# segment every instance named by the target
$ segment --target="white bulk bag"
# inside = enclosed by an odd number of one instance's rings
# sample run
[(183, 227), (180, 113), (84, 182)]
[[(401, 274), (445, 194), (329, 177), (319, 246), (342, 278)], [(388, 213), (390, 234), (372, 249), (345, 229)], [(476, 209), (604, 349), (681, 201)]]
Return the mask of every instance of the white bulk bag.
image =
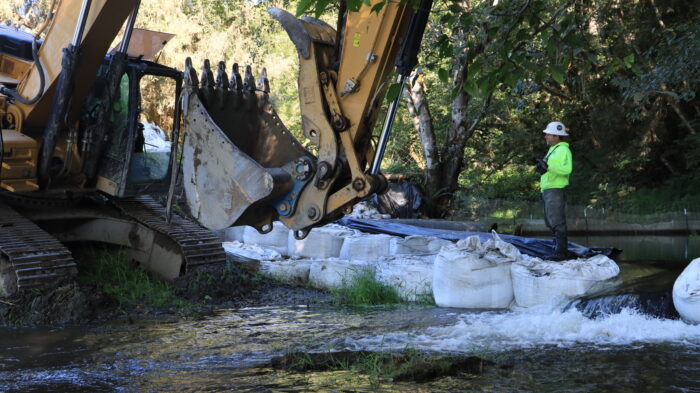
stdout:
[[(245, 226), (233, 226), (223, 230), (223, 241), (228, 242), (232, 241), (236, 241), (243, 242), (243, 237), (245, 230)], [(281, 223), (278, 225), (282, 225)]]
[(359, 234), (345, 238), (339, 256), (341, 259), (352, 260), (360, 260), (373, 261), (391, 255), (389, 251), (389, 246), (391, 241), (397, 237), (385, 234)]
[(364, 270), (369, 270), (374, 271), (373, 265), (363, 261), (352, 261), (330, 258), (331, 259), (316, 260), (312, 261), (309, 272), (309, 282), (313, 287), (323, 289), (336, 289), (352, 283), (352, 277)]
[(391, 238), (390, 249), (390, 255), (405, 254), (437, 254), (443, 246), (454, 244), (450, 241), (434, 237), (418, 236), (408, 236), (404, 238), (397, 237)]
[(261, 273), (265, 274), (286, 284), (303, 286), (307, 284), (309, 280), (310, 265), (314, 262), (311, 260), (284, 260), (280, 261), (261, 261), (260, 269)]
[(264, 248), (275, 250), (284, 256), (288, 256), (288, 239), (289, 229), (280, 222), (273, 222), (273, 228), (268, 234), (261, 234), (254, 228), (250, 226), (246, 226), (243, 233), (243, 243), (250, 244), (254, 244)]
[(685, 322), (696, 324), (700, 323), (700, 258), (697, 258), (688, 265), (678, 277), (674, 284), (672, 294), (674, 306)]
[(604, 288), (609, 280), (618, 276), (620, 272), (618, 265), (606, 256), (599, 255), (591, 258), (571, 260), (559, 262), (547, 261), (536, 258), (524, 258), (515, 263), (511, 267), (514, 297), (517, 305), (523, 307), (529, 307), (550, 302), (554, 298), (559, 298), (564, 301), (591, 294)]
[(405, 300), (414, 301), (422, 296), (430, 296), (432, 293), (434, 257), (403, 255), (400, 256), (388, 257), (380, 260), (376, 266), (376, 277), (378, 281), (391, 286), (396, 289), (400, 296)]
[(435, 259), (433, 274), (433, 292), (436, 304), (445, 307), (474, 308), (508, 308), (513, 300), (513, 291), (510, 270), (510, 265), (521, 256), (519, 251), (511, 244), (498, 240), (490, 240), (482, 244), (476, 235), (466, 239), (461, 240), (454, 245), (444, 246)]
[(233, 254), (260, 261), (269, 260), (279, 260), (283, 258), (280, 253), (272, 249), (264, 248), (254, 244), (247, 244), (236, 241), (230, 241), (228, 242), (223, 242), (222, 245), (227, 254)]
[(322, 227), (314, 228), (310, 231), (306, 238), (302, 240), (297, 240), (294, 236), (294, 232), (289, 230), (288, 239), (288, 248), (290, 256), (297, 256), (307, 258), (338, 258), (342, 245), (345, 238), (354, 235), (354, 231), (346, 227), (335, 224), (329, 224)]

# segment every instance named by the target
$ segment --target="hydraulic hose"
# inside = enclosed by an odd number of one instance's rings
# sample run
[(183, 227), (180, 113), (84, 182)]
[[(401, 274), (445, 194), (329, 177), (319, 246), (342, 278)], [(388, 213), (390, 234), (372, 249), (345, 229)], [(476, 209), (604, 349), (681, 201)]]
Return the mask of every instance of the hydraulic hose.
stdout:
[(32, 105), (38, 101), (44, 93), (45, 83), (45, 78), (44, 71), (39, 58), (38, 51), (38, 47), (37, 38), (35, 35), (32, 45), (32, 53), (35, 66), (36, 64), (37, 71), (39, 74), (40, 82), (40, 86), (36, 96), (31, 99), (26, 99), (19, 94), (16, 90), (9, 88), (3, 85), (0, 85), (0, 93), (9, 97), (25, 105)]

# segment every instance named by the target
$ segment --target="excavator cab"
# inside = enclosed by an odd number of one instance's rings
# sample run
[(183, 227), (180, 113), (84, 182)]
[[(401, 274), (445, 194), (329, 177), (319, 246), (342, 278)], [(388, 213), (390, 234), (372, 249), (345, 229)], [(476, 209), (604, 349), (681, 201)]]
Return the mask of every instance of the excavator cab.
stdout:
[[(104, 151), (98, 162), (95, 185), (97, 189), (109, 195), (120, 198), (149, 194), (163, 194), (167, 192), (172, 175), (174, 155), (170, 153), (173, 148), (172, 136), (164, 130), (173, 128), (179, 115), (179, 110), (176, 100), (182, 85), (182, 72), (147, 60), (129, 59), (125, 71), (120, 78), (111, 108), (103, 108), (104, 103), (99, 97), (105, 96), (103, 91), (107, 86), (106, 80), (112, 76), (107, 73), (108, 62), (101, 67), (90, 95), (87, 100), (89, 104), (83, 111), (81, 123), (91, 128), (98, 120), (97, 112), (107, 110), (106, 119), (109, 123), (110, 133), (105, 135)], [(142, 88), (147, 80), (166, 91), (170, 90), (174, 93), (170, 107), (175, 109), (163, 119), (145, 119), (142, 111), (144, 105)]]

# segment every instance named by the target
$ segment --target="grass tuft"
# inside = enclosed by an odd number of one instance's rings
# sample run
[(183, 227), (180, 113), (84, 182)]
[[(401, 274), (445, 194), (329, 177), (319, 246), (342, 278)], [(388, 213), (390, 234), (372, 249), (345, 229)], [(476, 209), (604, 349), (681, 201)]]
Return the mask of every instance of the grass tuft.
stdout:
[(125, 249), (101, 248), (91, 251), (84, 266), (80, 266), (81, 280), (86, 283), (99, 285), (103, 288), (104, 292), (112, 296), (122, 305), (149, 304), (156, 307), (175, 306), (181, 306), (183, 302), (175, 294), (174, 289), (170, 283), (160, 278), (153, 276), (142, 267), (133, 261)]
[(343, 278), (341, 287), (331, 291), (334, 298), (335, 303), (341, 305), (371, 305), (394, 304), (402, 303), (402, 300), (395, 288), (380, 282), (376, 278), (374, 272), (368, 269), (363, 269), (358, 271), (349, 278)]
[(450, 375), (465, 374), (477, 375), (482, 373), (484, 365), (491, 365), (495, 363), (477, 356), (451, 356), (429, 355), (408, 346), (402, 352), (347, 351), (314, 353), (304, 351), (288, 352), (282, 357), (272, 359), (271, 364), (272, 368), (279, 368), (291, 370), (298, 372), (346, 370), (358, 375), (365, 375), (371, 384), (376, 386), (384, 382), (401, 381), (423, 382)]

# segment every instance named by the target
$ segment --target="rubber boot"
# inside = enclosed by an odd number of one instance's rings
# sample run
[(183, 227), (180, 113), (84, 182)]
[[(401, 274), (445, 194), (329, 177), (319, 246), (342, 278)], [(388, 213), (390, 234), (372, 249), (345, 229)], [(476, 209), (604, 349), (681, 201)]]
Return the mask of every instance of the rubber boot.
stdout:
[(555, 234), (554, 241), (554, 255), (552, 260), (558, 261), (562, 261), (570, 258), (570, 254), (568, 250), (568, 242), (567, 235), (565, 231), (560, 231)]

